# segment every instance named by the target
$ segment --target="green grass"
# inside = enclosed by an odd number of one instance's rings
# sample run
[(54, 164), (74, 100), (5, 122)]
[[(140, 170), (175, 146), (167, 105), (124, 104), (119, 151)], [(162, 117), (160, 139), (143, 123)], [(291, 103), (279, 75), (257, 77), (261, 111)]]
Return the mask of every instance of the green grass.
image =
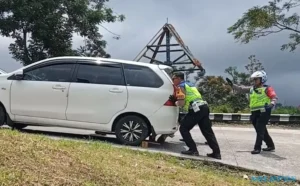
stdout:
[[(116, 186), (120, 185), (129, 186), (156, 186), (161, 185), (165, 186), (170, 185), (191, 186), (189, 185), (202, 186), (253, 185), (250, 180), (243, 179), (243, 175), (255, 175), (254, 172), (241, 171), (237, 169), (230, 169), (226, 167), (198, 161), (184, 160), (180, 160), (170, 156), (165, 155), (131, 150), (127, 148), (117, 148), (105, 143), (97, 142), (92, 142), (88, 143), (80, 141), (70, 140), (54, 140), (38, 135), (27, 134), (4, 129), (0, 131), (0, 185), (59, 185), (108, 186)], [(276, 185), (275, 183), (268, 183), (267, 185)], [(277, 185), (284, 185), (284, 183), (278, 183)]]

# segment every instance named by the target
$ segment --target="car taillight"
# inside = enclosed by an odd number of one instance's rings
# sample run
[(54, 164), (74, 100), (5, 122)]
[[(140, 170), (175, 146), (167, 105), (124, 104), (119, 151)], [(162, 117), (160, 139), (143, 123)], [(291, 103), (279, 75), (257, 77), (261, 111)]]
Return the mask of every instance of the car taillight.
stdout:
[(164, 105), (165, 106), (177, 106), (171, 101), (169, 100), (168, 99)]
[[(168, 99), (165, 103), (164, 106), (176, 106), (173, 102)], [(173, 89), (174, 87), (173, 91), (173, 95), (176, 96), (176, 88), (173, 84)]]

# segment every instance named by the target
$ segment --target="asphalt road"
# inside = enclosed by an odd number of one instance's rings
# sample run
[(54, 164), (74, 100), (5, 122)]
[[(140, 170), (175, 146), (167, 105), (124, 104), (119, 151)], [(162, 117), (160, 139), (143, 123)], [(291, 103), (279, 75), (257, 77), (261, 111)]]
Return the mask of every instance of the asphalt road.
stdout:
[[(208, 158), (204, 155), (211, 152), (210, 148), (204, 144), (205, 140), (197, 126), (192, 131), (192, 135), (197, 143), (200, 154), (200, 157), (193, 157), (197, 159), (204, 159), (214, 161), (218, 161), (227, 164), (278, 175), (290, 176), (294, 176), (298, 179), (300, 179), (300, 163), (299, 159), (300, 151), (300, 130), (284, 129), (268, 129), (276, 145), (276, 152), (263, 152), (257, 155), (253, 155), (249, 152), (253, 149), (255, 134), (254, 129), (241, 127), (222, 127), (218, 126), (213, 128), (214, 130), (220, 146), (222, 155), (222, 160), (216, 160)], [(50, 136), (50, 137), (55, 139), (68, 138), (79, 140), (86, 140), (90, 139), (110, 142), (118, 146), (118, 144), (114, 136), (110, 135), (103, 137), (94, 134), (94, 131), (72, 129), (53, 127), (28, 127), (22, 131), (28, 133), (39, 133)], [(145, 149), (134, 147), (132, 149), (155, 151), (153, 152), (161, 152), (177, 156), (181, 156), (179, 151), (186, 149), (184, 142), (178, 140), (182, 137), (177, 132), (174, 138), (168, 138), (165, 144), (161, 145), (150, 144), (149, 148)]]

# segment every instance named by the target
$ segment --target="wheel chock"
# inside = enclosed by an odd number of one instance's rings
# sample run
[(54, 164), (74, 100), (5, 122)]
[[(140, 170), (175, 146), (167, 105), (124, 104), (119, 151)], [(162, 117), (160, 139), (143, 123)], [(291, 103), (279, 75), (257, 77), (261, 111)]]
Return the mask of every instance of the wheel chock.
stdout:
[(149, 144), (158, 145), (159, 145), (161, 144), (155, 141), (144, 140), (143, 142), (142, 140), (141, 147), (144, 148), (148, 148)]
[(146, 141), (142, 141), (141, 147), (144, 148), (148, 148), (148, 142)]

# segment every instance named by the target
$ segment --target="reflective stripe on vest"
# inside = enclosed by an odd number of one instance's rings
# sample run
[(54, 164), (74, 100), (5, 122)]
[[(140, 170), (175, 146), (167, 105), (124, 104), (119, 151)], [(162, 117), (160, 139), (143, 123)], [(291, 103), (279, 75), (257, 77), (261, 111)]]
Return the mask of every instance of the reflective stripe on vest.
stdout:
[(250, 89), (250, 110), (253, 111), (259, 110), (265, 108), (266, 103), (267, 104), (270, 104), (271, 101), (269, 97), (267, 96), (266, 91), (267, 87), (260, 87), (262, 88), (257, 88), (255, 92), (253, 88)]
[(188, 111), (189, 110), (190, 102), (197, 101), (203, 101), (202, 97), (200, 93), (197, 89), (196, 87), (192, 87), (188, 85), (185, 82), (184, 88), (185, 86), (185, 104), (183, 108), (184, 111)]

